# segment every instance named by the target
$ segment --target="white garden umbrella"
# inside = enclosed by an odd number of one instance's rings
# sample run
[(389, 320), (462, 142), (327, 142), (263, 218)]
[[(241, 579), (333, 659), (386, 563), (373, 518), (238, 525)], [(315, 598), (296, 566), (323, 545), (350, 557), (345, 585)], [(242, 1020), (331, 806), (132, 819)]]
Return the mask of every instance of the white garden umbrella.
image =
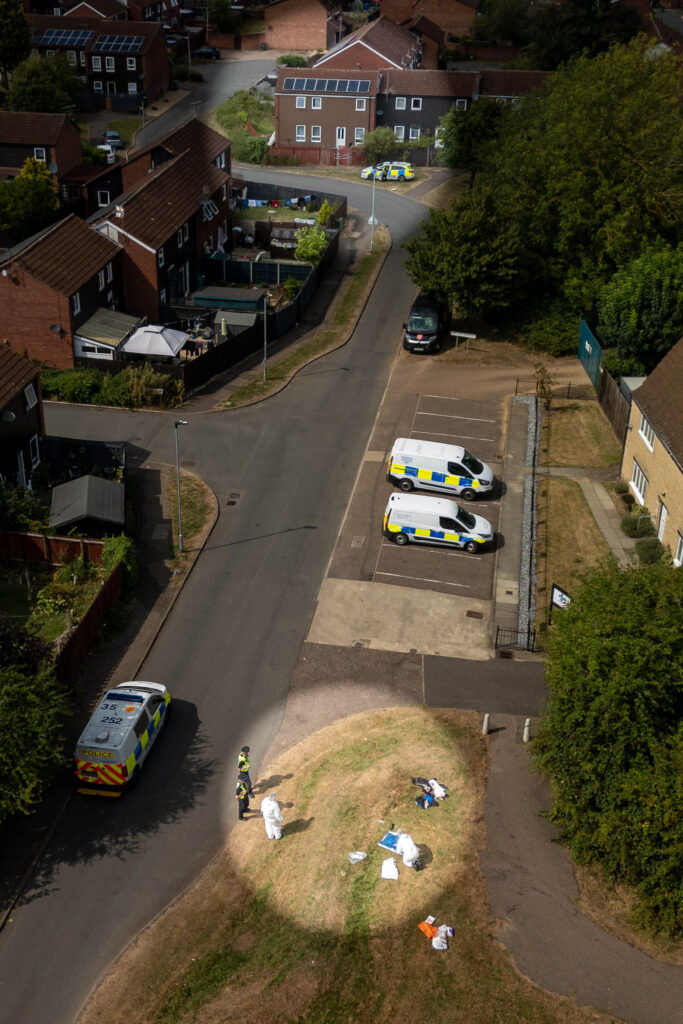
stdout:
[(121, 351), (131, 354), (138, 354), (163, 357), (176, 356), (185, 344), (188, 338), (188, 334), (168, 327), (155, 325), (146, 325), (138, 328), (121, 346)]

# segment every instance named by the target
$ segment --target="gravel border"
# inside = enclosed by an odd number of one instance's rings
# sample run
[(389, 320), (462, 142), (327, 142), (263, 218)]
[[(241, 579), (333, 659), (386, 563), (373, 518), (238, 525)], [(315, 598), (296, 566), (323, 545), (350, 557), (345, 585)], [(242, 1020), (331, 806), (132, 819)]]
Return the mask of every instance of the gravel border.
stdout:
[(524, 403), (528, 406), (528, 424), (525, 463), (527, 469), (523, 483), (523, 501), (521, 531), (521, 552), (518, 607), (518, 631), (525, 633), (531, 628), (535, 615), (536, 556), (535, 550), (536, 530), (536, 501), (538, 480), (536, 469), (540, 424), (538, 396), (516, 396), (513, 401)]

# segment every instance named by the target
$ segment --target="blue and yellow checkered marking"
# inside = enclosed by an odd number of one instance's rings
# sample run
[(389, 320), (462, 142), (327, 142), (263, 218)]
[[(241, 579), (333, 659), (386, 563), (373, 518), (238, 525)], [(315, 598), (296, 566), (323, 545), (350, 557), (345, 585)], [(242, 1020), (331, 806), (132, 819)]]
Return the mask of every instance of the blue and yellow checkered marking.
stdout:
[(147, 728), (141, 737), (133, 752), (126, 761), (126, 765), (129, 774), (131, 774), (143, 751), (151, 741), (155, 732), (159, 729), (162, 717), (164, 716), (170, 703), (170, 695), (166, 692), (164, 703), (157, 710), (151, 720)]
[(391, 472), (418, 479), (435, 483), (445, 484), (450, 486), (475, 489), (480, 487), (482, 483), (477, 479), (450, 475), (418, 468), (414, 466), (392, 463)]
[(464, 544), (470, 541), (481, 544), (486, 543), (482, 538), (461, 534), (423, 528), (418, 528), (389, 522), (386, 528), (392, 533), (403, 533), (407, 535), (413, 535), (429, 539), (446, 541)]

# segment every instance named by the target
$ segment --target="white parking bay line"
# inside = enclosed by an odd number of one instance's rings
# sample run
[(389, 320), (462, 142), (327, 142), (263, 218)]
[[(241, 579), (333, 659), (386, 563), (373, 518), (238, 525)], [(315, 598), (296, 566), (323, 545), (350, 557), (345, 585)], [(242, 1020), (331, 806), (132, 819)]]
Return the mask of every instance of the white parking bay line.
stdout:
[[(470, 554), (461, 549), (449, 550), (445, 547), (437, 545), (431, 546), (425, 544), (421, 544), (413, 542), (413, 546), (420, 546), (427, 554), (431, 553), (464, 559), (479, 561), (482, 556)], [(380, 547), (380, 551), (384, 548), (390, 548), (395, 551), (396, 545), (385, 540)]]
[(421, 398), (429, 398), (441, 400), (454, 401), (462, 401), (467, 400), (458, 397), (438, 395), (426, 394), (421, 394)]
[(446, 418), (467, 420), (469, 422), (473, 422), (496, 423), (496, 420), (479, 418), (468, 416), (462, 416), (451, 414), (447, 414), (436, 412), (418, 411), (415, 415), (434, 416), (438, 416), (442, 418)]
[(458, 583), (452, 583), (445, 581), (427, 578), (413, 577), (401, 574), (388, 573), (384, 572), (376, 572), (375, 576), (383, 575), (389, 577), (405, 579), (417, 582), (427, 582), (435, 584), (471, 589), (471, 586)]
[(495, 439), (477, 436), (457, 434), (444, 432), (432, 432), (420, 430), (412, 430), (410, 434), (425, 434), (429, 436), (435, 436), (459, 438), (470, 440), (485, 441), (495, 443)]

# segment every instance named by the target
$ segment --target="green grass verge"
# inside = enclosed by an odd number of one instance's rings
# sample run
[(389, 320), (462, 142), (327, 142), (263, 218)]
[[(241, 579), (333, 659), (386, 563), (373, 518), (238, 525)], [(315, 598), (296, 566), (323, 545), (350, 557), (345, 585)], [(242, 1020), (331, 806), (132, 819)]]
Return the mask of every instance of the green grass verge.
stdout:
[(216, 109), (215, 116), (220, 127), (230, 139), (233, 160), (249, 160), (253, 154), (254, 146), (257, 141), (246, 127), (247, 120), (260, 135), (269, 136), (274, 128), (273, 101), (241, 89)]
[[(214, 509), (207, 486), (198, 478), (181, 470), (181, 503), (184, 547), (201, 532), (214, 513)], [(175, 470), (169, 474), (168, 487), (168, 499), (171, 512), (173, 536), (173, 549), (177, 554), (178, 534), (178, 518), (177, 479)]]
[(124, 147), (128, 147), (131, 143), (134, 133), (141, 127), (142, 123), (141, 118), (136, 117), (134, 118), (123, 118), (119, 120), (110, 121), (107, 126), (108, 130), (117, 131), (119, 132)]

